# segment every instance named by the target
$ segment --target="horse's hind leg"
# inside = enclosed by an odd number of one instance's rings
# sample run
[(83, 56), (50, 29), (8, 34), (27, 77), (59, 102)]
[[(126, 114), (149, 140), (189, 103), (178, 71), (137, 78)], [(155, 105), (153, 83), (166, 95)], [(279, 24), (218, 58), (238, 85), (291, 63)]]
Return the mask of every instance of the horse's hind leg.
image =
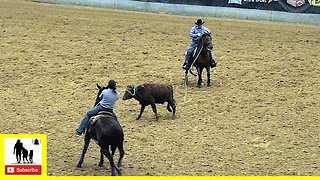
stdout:
[(101, 147), (100, 150), (100, 161), (98, 165), (98, 166), (102, 167), (104, 163), (104, 157), (103, 152)]
[[(119, 161), (118, 161), (118, 165), (114, 167), (118, 167), (116, 169), (119, 176), (123, 175), (122, 174), (121, 172), (121, 168), (122, 164), (121, 161), (123, 157), (123, 154), (121, 153), (124, 153), (123, 149), (123, 145), (122, 142), (120, 146), (119, 144), (119, 147), (114, 145), (111, 145), (111, 156), (113, 157), (117, 148), (118, 147), (120, 154)], [(121, 148), (122, 150), (123, 152), (121, 152)], [(120, 161), (120, 164), (119, 162)]]
[(120, 155), (117, 165), (119, 169), (119, 175), (123, 174), (121, 173), (122, 171), (122, 161), (124, 154), (123, 142), (121, 142), (118, 147), (119, 153)]
[(103, 149), (102, 150), (103, 154), (107, 157), (110, 163), (111, 173), (112, 176), (115, 176), (116, 175), (115, 170), (119, 173), (120, 172), (118, 168), (115, 166), (112, 155), (110, 153), (109, 148), (105, 148)]
[(210, 72), (210, 67), (208, 67), (206, 68), (207, 74), (207, 87), (210, 87), (211, 85)]
[(80, 168), (81, 168), (81, 166), (83, 162), (85, 155), (86, 152), (88, 148), (90, 142), (91, 136), (90, 136), (88, 131), (86, 131), (84, 143), (83, 151), (81, 155), (80, 160), (78, 162), (77, 167)]

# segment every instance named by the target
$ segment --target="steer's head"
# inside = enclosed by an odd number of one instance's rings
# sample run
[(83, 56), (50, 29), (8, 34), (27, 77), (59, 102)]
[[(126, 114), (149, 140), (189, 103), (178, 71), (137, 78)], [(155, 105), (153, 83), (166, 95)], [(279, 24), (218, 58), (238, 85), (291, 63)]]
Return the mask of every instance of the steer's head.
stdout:
[(123, 96), (123, 100), (125, 100), (133, 98), (136, 92), (136, 87), (132, 85), (129, 85), (125, 91), (125, 92)]

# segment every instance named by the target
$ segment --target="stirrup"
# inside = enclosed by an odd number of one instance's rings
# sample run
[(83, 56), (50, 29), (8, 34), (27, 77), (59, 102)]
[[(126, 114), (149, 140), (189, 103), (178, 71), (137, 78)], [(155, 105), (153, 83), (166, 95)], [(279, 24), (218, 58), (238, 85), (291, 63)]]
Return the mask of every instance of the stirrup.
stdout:
[(187, 65), (183, 65), (182, 68), (182, 69), (187, 70)]
[(76, 135), (81, 136), (83, 132), (84, 131), (78, 131), (80, 130), (76, 129)]
[(211, 62), (210, 65), (211, 68), (214, 68), (218, 65), (215, 63)]

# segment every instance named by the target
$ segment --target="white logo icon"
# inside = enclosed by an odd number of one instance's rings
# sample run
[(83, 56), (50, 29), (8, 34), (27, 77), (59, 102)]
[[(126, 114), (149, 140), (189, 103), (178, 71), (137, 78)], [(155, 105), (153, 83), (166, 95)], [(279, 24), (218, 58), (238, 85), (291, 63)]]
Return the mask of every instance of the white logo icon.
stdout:
[(8, 167), (7, 170), (8, 173), (14, 173), (14, 167)]

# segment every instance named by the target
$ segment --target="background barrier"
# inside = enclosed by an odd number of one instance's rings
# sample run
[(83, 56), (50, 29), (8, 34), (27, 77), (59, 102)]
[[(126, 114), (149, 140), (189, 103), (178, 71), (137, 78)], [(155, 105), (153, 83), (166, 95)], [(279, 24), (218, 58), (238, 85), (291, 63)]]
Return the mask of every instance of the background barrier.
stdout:
[(79, 5), (85, 6), (96, 7), (109, 8), (133, 11), (137, 11), (159, 13), (182, 15), (198, 16), (205, 17), (212, 17), (234, 19), (238, 19), (261, 20), (266, 21), (285, 22), (294, 23), (313, 24), (320, 25), (320, 14), (291, 13), (265, 10), (248, 9), (234, 8), (228, 7), (206, 6), (191, 5), (173, 4), (160, 3), (150, 2), (143, 2), (127, 0), (33, 0), (37, 2)]

